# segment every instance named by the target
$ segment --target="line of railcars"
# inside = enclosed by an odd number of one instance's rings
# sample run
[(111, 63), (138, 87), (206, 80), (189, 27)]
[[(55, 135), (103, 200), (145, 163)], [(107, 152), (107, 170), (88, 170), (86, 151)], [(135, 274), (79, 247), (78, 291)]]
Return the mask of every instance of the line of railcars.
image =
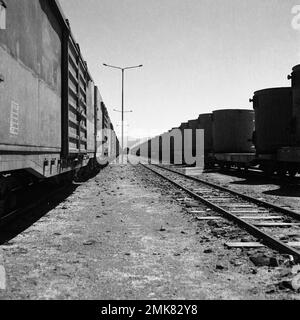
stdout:
[[(192, 129), (193, 135), (193, 153), (195, 148), (195, 129), (204, 129), (204, 143), (205, 163), (208, 168), (218, 166), (224, 168), (234, 167), (241, 169), (247, 169), (251, 167), (259, 168), (269, 175), (274, 174), (295, 176), (300, 173), (300, 64), (293, 68), (293, 73), (287, 77), (293, 81), (291, 87), (271, 88), (256, 91), (250, 100), (253, 104), (253, 110), (241, 109), (221, 109), (208, 114), (202, 114), (197, 118), (181, 124), (178, 128), (182, 131), (186, 129)], [(171, 148), (171, 163), (176, 163), (173, 158), (177, 151)], [(171, 135), (171, 131), (155, 138), (160, 140), (165, 135)], [(161, 155), (161, 142), (157, 154)], [(155, 158), (162, 161), (161, 156)], [(150, 139), (147, 144), (152, 144)], [(134, 152), (141, 146), (135, 148)]]
[(0, 34), (0, 205), (0, 215), (6, 210), (11, 191), (33, 180), (49, 179), (56, 182), (70, 180), (76, 175), (85, 175), (105, 164), (119, 152), (119, 143), (99, 90), (95, 84), (72, 33), (69, 23), (56, 0), (0, 0), (1, 13)]

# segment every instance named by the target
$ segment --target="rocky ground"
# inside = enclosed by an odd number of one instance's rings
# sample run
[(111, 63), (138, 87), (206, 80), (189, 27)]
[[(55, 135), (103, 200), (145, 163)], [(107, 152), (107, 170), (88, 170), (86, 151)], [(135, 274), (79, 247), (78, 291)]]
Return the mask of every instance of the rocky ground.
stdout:
[[(140, 166), (121, 166), (113, 165), (103, 170), (98, 176), (78, 186), (74, 192), (29, 228), (10, 241), (1, 246), (0, 261), (6, 272), (6, 288), (0, 288), (0, 299), (299, 299), (299, 295), (283, 282), (292, 276), (292, 269), (286, 265), (284, 258), (267, 249), (261, 249), (263, 254), (280, 258), (281, 264), (274, 265), (267, 263), (259, 266), (251, 261), (252, 251), (239, 249), (229, 250), (224, 247), (224, 242), (229, 232), (223, 232), (227, 228), (231, 233), (235, 232), (235, 226), (226, 222), (214, 222), (206, 223), (197, 221), (191, 213), (191, 206), (180, 200), (184, 195), (170, 185)], [(206, 210), (203, 206), (197, 207)]]

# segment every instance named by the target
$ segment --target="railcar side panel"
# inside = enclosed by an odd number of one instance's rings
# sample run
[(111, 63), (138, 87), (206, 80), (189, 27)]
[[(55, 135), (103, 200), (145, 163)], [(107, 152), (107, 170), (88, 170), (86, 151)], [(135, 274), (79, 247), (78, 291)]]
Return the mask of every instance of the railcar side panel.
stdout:
[(58, 21), (53, 13), (46, 0), (8, 0), (6, 14), (6, 28), (0, 31), (0, 72), (4, 81), (0, 83), (0, 104), (1, 108), (0, 127), (0, 152), (16, 151), (25, 153), (36, 152), (60, 152), (61, 147), (61, 44), (62, 32)]
[[(65, 134), (68, 136), (67, 142), (68, 140), (67, 152), (68, 154), (72, 153), (76, 154), (80, 153), (82, 145), (82, 133), (85, 129), (86, 114), (87, 110), (86, 101), (86, 93), (87, 81), (85, 72), (83, 67), (83, 63), (81, 59), (79, 49), (77, 45), (73, 40), (70, 35), (67, 43), (68, 48), (67, 52), (68, 58), (68, 123)], [(82, 148), (86, 151), (86, 145)]]
[(96, 115), (95, 104), (94, 100), (95, 96), (94, 92), (95, 88), (93, 81), (89, 81), (87, 91), (87, 149), (88, 153), (96, 154), (95, 153), (96, 151), (95, 136), (97, 133), (95, 126), (95, 119)]

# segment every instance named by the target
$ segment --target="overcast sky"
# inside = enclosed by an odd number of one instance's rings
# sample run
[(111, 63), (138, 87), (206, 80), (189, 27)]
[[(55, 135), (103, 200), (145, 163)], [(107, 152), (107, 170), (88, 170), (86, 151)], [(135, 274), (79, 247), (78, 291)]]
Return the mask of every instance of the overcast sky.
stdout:
[(163, 132), (187, 120), (196, 118), (199, 114), (222, 108), (252, 108), (249, 99), (254, 91), (265, 88), (291, 85), (286, 76), (291, 72), (292, 67), (300, 62), (300, 31), (292, 28), (291, 22), (293, 18), (292, 8), (300, 2), (296, 0), (60, 0), (65, 14), (70, 21), (72, 30), (86, 60), (93, 78), (100, 89), (116, 128), (120, 123), (120, 114), (114, 113), (112, 109), (121, 107), (121, 72), (100, 66), (105, 62), (112, 65), (126, 66), (144, 64), (144, 68), (130, 71), (126, 74), (126, 106), (135, 112), (127, 115), (129, 135), (137, 135), (136, 129), (158, 133)]

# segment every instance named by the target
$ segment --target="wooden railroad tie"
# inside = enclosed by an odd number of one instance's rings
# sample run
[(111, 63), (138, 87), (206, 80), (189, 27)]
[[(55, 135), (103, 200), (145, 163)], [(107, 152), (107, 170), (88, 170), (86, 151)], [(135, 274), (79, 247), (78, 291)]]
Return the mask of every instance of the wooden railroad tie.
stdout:
[[(256, 248), (265, 247), (265, 245), (261, 243), (257, 242), (228, 242), (224, 244), (226, 245), (225, 246), (229, 248)], [(287, 245), (291, 247), (296, 247), (294, 248), (300, 247), (300, 242), (295, 242), (295, 241), (293, 242), (288, 242)]]

